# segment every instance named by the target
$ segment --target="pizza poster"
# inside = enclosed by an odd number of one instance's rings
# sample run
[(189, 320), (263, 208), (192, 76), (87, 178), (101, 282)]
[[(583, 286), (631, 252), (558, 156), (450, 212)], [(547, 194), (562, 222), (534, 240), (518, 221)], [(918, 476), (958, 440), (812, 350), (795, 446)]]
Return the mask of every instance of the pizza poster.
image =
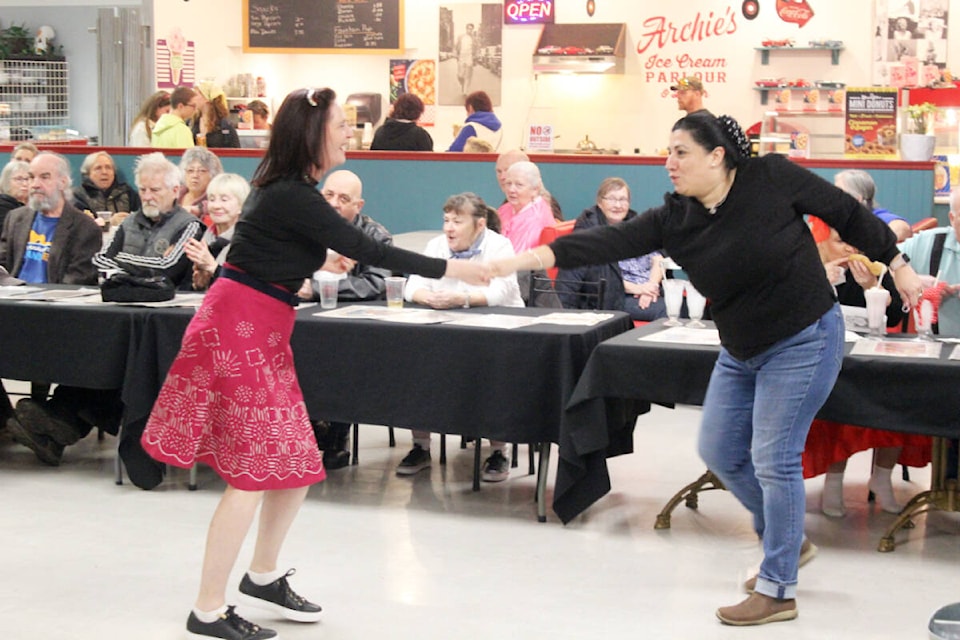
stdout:
[(853, 88), (847, 87), (846, 92), (846, 123), (844, 153), (845, 157), (865, 159), (891, 159), (897, 157), (897, 105), (898, 89), (894, 87), (877, 87)]
[(436, 62), (431, 59), (391, 59), (389, 63), (390, 67), (390, 101), (391, 105), (395, 103), (399, 96), (409, 92), (419, 97), (424, 103), (424, 111), (418, 122), (421, 126), (433, 126), (436, 121)]

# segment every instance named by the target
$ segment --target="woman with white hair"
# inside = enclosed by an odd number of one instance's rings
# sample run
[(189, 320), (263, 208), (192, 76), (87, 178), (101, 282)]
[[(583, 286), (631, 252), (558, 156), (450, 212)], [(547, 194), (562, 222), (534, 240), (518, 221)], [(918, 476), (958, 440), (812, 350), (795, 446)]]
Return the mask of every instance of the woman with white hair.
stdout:
[(853, 196), (891, 228), (897, 236), (898, 242), (902, 242), (913, 235), (911, 224), (904, 218), (891, 212), (887, 209), (879, 207), (875, 204), (876, 184), (871, 175), (865, 171), (857, 169), (848, 169), (835, 174), (834, 185)]
[(533, 162), (521, 161), (510, 165), (503, 180), (503, 187), (507, 201), (497, 210), (501, 221), (503, 235), (510, 239), (515, 251), (519, 253), (537, 246), (542, 228), (554, 226), (554, 217), (549, 203), (542, 195), (542, 181), (539, 169)]
[(208, 211), (207, 192), (208, 185), (212, 179), (223, 172), (222, 164), (216, 154), (204, 147), (193, 147), (185, 150), (179, 164), (183, 184), (178, 199), (179, 204), (187, 211), (200, 219), (205, 226), (209, 227), (211, 223)]
[(17, 160), (11, 160), (4, 167), (0, 175), (0, 228), (2, 228), (3, 222), (8, 212), (25, 205), (28, 199), (30, 182), (29, 173), (29, 163)]
[(206, 290), (216, 276), (216, 272), (225, 261), (229, 250), (229, 245), (244, 202), (250, 191), (250, 185), (242, 176), (232, 173), (222, 173), (211, 180), (207, 190), (208, 208), (212, 223), (200, 240), (190, 239), (186, 246), (186, 252), (193, 264), (192, 289), (199, 291)]
[(139, 209), (141, 202), (137, 191), (117, 176), (115, 163), (110, 154), (104, 151), (97, 151), (86, 156), (81, 166), (80, 171), (82, 180), (80, 189), (75, 190), (74, 195), (77, 208), (94, 213), (101, 211), (109, 211), (114, 214), (121, 213), (128, 214)]

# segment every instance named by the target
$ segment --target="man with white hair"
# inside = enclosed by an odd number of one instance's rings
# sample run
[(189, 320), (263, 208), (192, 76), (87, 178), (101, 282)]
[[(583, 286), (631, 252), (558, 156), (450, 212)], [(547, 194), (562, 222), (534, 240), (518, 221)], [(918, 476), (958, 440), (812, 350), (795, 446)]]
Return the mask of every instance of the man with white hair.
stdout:
[(109, 246), (93, 258), (93, 263), (103, 271), (120, 270), (135, 275), (164, 275), (178, 286), (192, 273), (192, 264), (184, 249), (190, 238), (200, 239), (204, 231), (200, 221), (177, 204), (177, 197), (180, 184), (180, 169), (158, 152), (139, 156), (135, 166), (135, 180), (141, 200), (141, 209), (122, 222)]
[[(12, 274), (29, 283), (92, 285), (97, 284), (97, 273), (91, 259), (102, 244), (102, 233), (94, 220), (72, 206), (70, 167), (65, 158), (52, 152), (40, 152), (30, 163), (30, 185), (27, 205), (13, 210), (6, 217), (0, 237), (0, 264)], [(5, 396), (2, 400), (8, 430), (15, 441), (31, 449), (41, 461), (52, 466), (59, 465), (64, 446), (42, 430), (34, 430), (23, 412), (30, 404), (41, 405), (40, 401), (25, 398), (18, 403), (15, 415), (10, 415), (9, 401)], [(61, 386), (53, 393), (59, 402), (72, 395), (74, 389)]]
[(960, 336), (960, 300), (957, 295), (960, 291), (960, 190), (953, 190), (950, 195), (949, 225), (919, 232), (898, 245), (900, 252), (910, 258), (910, 263), (920, 277), (926, 289), (939, 288), (941, 295), (937, 326), (939, 335), (955, 337)]

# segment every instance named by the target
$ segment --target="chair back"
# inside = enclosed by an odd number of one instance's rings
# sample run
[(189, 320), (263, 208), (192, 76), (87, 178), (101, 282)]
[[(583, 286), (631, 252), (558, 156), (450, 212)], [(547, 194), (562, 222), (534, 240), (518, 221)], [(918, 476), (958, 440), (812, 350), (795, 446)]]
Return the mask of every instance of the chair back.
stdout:
[[(555, 288), (556, 282), (575, 284), (573, 281), (534, 275), (531, 278), (530, 294), (528, 303), (528, 307), (561, 307)], [(606, 281), (603, 277), (596, 281), (580, 281), (574, 282), (579, 286), (576, 292), (571, 292), (568, 294), (594, 304), (583, 305), (588, 308), (602, 309), (606, 286)]]
[(911, 227), (913, 233), (917, 233), (921, 231), (935, 228), (940, 225), (938, 219), (934, 217), (926, 217), (912, 224)]
[[(570, 220), (557, 223), (550, 227), (546, 227), (542, 229), (539, 238), (539, 245), (548, 244), (559, 237), (571, 233), (574, 229), (576, 220)], [(546, 270), (552, 280), (555, 280), (558, 272), (557, 267), (552, 267)]]

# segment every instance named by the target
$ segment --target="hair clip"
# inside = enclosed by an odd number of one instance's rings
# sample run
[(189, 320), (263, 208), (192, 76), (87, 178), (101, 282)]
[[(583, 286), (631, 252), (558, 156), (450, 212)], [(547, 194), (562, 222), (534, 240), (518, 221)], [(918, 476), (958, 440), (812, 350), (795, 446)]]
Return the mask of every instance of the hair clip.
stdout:
[(307, 88), (305, 96), (309, 104), (313, 107), (317, 107), (318, 103), (313, 96), (316, 89), (312, 88)]

